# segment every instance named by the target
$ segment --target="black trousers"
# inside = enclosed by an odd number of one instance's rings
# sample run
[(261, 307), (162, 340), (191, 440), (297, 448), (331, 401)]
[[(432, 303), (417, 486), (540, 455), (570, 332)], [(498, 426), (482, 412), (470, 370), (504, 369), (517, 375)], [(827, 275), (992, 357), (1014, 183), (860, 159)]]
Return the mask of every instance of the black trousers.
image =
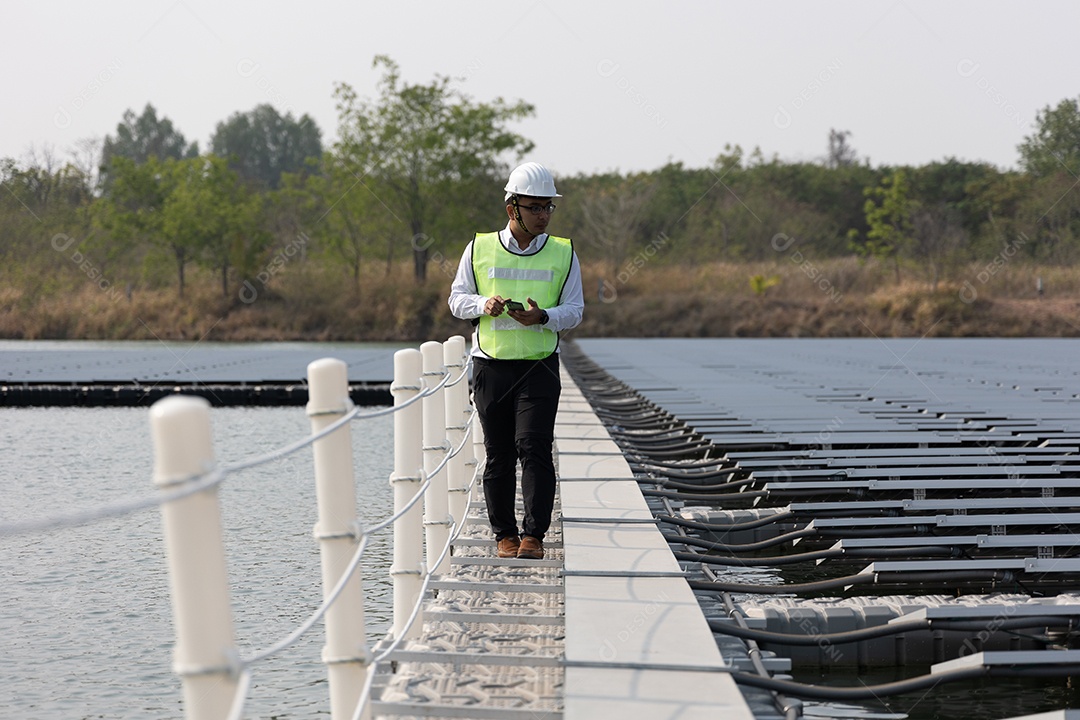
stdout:
[[(552, 451), (555, 420), (561, 391), (558, 354), (553, 354), (542, 360), (493, 360), (475, 358), (473, 397), (485, 436), (486, 463), (483, 481), (489, 520), (496, 539), (518, 535), (528, 535), (542, 540), (550, 525), (556, 487), (556, 482)], [(522, 467), (522, 492), (524, 515), (520, 534), (515, 511), (516, 467), (519, 459)]]

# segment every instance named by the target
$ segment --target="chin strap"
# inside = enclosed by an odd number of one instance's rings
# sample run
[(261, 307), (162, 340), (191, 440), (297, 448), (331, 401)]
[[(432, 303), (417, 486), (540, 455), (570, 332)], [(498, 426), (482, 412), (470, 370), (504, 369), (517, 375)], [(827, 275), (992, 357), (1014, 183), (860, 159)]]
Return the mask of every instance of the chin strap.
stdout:
[(534, 238), (538, 235), (527, 228), (524, 222), (518, 202), (518, 196), (514, 195), (512, 198), (512, 204), (514, 208), (515, 218), (521, 228), (529, 235)]

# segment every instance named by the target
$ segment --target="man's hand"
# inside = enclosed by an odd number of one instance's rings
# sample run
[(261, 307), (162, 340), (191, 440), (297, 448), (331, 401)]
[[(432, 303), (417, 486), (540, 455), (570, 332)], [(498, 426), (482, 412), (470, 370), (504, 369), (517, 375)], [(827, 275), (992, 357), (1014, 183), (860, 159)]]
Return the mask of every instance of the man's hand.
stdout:
[(529, 308), (525, 310), (509, 310), (508, 313), (510, 317), (523, 325), (529, 326), (539, 324), (543, 316), (543, 310), (538, 307), (536, 303), (532, 298), (528, 298), (527, 301)]
[(484, 310), (486, 314), (495, 317), (500, 316), (503, 312), (506, 300), (500, 296), (496, 295), (496, 296), (489, 298), (485, 304)]

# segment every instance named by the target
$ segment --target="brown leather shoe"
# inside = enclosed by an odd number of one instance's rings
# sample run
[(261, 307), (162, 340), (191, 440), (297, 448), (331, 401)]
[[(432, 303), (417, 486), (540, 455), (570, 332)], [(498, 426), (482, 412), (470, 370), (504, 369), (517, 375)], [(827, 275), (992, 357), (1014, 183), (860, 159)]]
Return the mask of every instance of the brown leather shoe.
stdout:
[(539, 560), (544, 558), (544, 551), (542, 542), (538, 539), (531, 536), (523, 536), (516, 556), (520, 559), (534, 559)]
[(498, 541), (497, 557), (502, 558), (513, 558), (518, 556), (519, 547), (521, 543), (519, 537), (515, 536), (505, 537)]

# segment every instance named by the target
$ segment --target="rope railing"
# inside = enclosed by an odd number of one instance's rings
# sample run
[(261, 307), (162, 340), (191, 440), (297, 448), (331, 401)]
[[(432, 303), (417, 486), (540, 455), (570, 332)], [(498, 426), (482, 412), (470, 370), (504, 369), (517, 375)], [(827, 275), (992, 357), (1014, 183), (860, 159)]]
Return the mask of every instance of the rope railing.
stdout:
[[(461, 532), (481, 465), (470, 448), (477, 412), (469, 406), (467, 376), (471, 366), (463, 337), (454, 336), (445, 343), (432, 342), (395, 353), (394, 407), (361, 414), (348, 395), (347, 368), (340, 360), (323, 359), (308, 366), (310, 435), (277, 449), (238, 462), (218, 465), (213, 458), (208, 403), (202, 398), (178, 395), (156, 402), (150, 412), (155, 451), (154, 481), (160, 491), (153, 496), (124, 500), (61, 515), (0, 525), (0, 537), (71, 527), (161, 507), (170, 574), (177, 639), (173, 666), (183, 683), (187, 719), (222, 718), (241, 720), (253, 678), (254, 666), (290, 647), (323, 619), (328, 632), (322, 659), (329, 669), (332, 718), (367, 718), (374, 667), (414, 634), (429, 582), (445, 568), (452, 544)], [(284, 458), (312, 445), (320, 516), (314, 532), (323, 552), (324, 601), (304, 621), (278, 642), (242, 658), (235, 648), (217, 490), (227, 476)], [(365, 529), (357, 518), (350, 422), (394, 414), (394, 471), (389, 480), (394, 489), (395, 513)], [(363, 597), (358, 571), (373, 534), (394, 526), (394, 624), (387, 637), (393, 641), (374, 658), (367, 644), (363, 621)], [(423, 560), (422, 535), (427, 537), (427, 566)], [(424, 498), (424, 519), (419, 518), (419, 499)], [(474, 465), (472, 477), (465, 482), (467, 466)]]
[[(428, 478), (408, 502), (387, 519), (362, 531), (359, 545), (349, 565), (331, 593), (314, 613), (284, 639), (264, 650), (241, 659), (239, 664), (241, 675), (234, 704), (229, 716), (230, 720), (237, 720), (241, 718), (250, 684), (252, 665), (267, 659), (291, 646), (313, 627), (337, 599), (346, 584), (358, 567), (371, 537), (392, 524), (419, 501), (430, 484)], [(430, 579), (437, 574), (429, 569), (424, 578), (419, 596), (404, 624), (406, 628), (411, 627), (419, 615)], [(406, 637), (402, 635), (394, 639), (391, 645), (369, 659), (369, 665), (373, 667), (387, 658)], [(358, 717), (370, 700), (370, 689), (375, 673), (369, 673), (354, 717)], [(454, 522), (454, 531), (438, 556), (438, 562), (445, 557), (465, 524)], [(461, 443), (452, 450), (443, 461), (443, 466), (462, 451), (466, 443), (471, 440), (471, 432), (467, 431)], [(475, 473), (468, 487), (470, 498), (478, 473)], [(470, 415), (470, 421), (475, 413), (475, 408)]]
[[(0, 537), (76, 526), (138, 512), (157, 506), (161, 509), (176, 632), (174, 670), (182, 680), (185, 716), (189, 720), (242, 720), (257, 665), (292, 646), (322, 620), (327, 632), (322, 656), (329, 676), (331, 718), (368, 719), (374, 670), (406, 640), (416, 636), (429, 583), (448, 565), (451, 546), (462, 530), (482, 463), (474, 454), (476, 413), (469, 403), (467, 377), (471, 366), (463, 337), (454, 336), (445, 343), (431, 343), (394, 353), (393, 407), (361, 414), (349, 398), (346, 365), (337, 359), (322, 359), (308, 365), (310, 435), (274, 450), (230, 464), (215, 463), (211, 437), (209, 403), (200, 397), (177, 395), (156, 402), (149, 413), (155, 460), (153, 479), (159, 490), (154, 496), (123, 500), (66, 514), (0, 525)], [(275, 643), (242, 657), (236, 649), (217, 489), (229, 475), (287, 457), (312, 445), (319, 516), (314, 531), (322, 556), (323, 602), (296, 627)], [(394, 470), (390, 477), (395, 507), (393, 515), (365, 528), (357, 516), (351, 421), (394, 415)], [(392, 526), (394, 531), (392, 577), (394, 589), (394, 623), (377, 655), (367, 645), (359, 568), (374, 535)]]
[[(362, 691), (351, 720), (360, 720), (368, 709), (371, 699), (371, 691), (375, 676), (373, 672), (368, 674)], [(403, 625), (407, 629), (412, 627), (417, 617), (431, 579), (437, 574), (429, 569), (422, 580), (418, 601)], [(464, 527), (464, 519), (454, 521), (450, 535), (440, 553), (437, 561), (436, 566), (444, 560), (452, 545)], [(373, 667), (386, 660), (406, 638), (405, 633), (393, 638), (391, 643), (372, 658)], [(478, 468), (467, 487), (468, 500), (471, 500), (473, 488), (480, 473)]]

